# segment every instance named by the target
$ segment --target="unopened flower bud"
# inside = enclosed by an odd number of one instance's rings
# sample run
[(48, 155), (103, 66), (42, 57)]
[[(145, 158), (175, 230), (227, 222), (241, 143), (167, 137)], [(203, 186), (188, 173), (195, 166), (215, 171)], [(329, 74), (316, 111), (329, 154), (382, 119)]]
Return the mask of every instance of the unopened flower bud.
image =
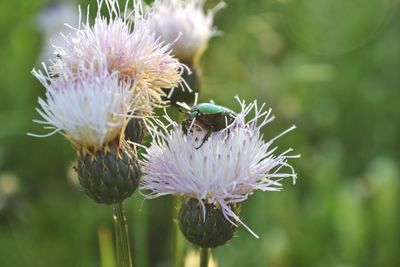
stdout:
[(88, 196), (98, 203), (112, 204), (120, 202), (131, 196), (136, 189), (138, 185), (141, 174), (140, 168), (134, 155), (134, 153), (131, 153), (131, 148), (126, 144), (121, 147), (111, 144), (103, 150), (97, 152), (93, 154), (81, 151), (78, 156), (77, 173), (78, 171), (79, 181), (85, 192)]
[[(231, 239), (238, 228), (235, 226), (225, 218), (221, 209), (212, 204), (204, 203), (204, 207), (197, 199), (192, 198), (185, 201), (182, 205), (179, 212), (179, 226), (181, 231), (186, 238), (187, 239), (194, 244), (204, 248), (212, 248), (223, 245)], [(237, 207), (232, 204), (231, 209), (236, 211)]]
[(127, 124), (127, 125), (125, 129), (125, 140), (127, 140), (133, 142), (133, 143), (142, 144), (145, 134), (145, 126), (143, 120), (138, 118), (131, 118)]

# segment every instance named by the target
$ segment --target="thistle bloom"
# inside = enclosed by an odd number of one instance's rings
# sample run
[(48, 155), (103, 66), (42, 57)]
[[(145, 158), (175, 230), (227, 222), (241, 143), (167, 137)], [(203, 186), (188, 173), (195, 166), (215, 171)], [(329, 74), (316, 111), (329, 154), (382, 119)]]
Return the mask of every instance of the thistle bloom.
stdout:
[[(93, 25), (89, 24), (89, 19), (85, 22), (79, 21), (78, 28), (71, 27), (72, 33), (63, 36), (65, 44), (63, 47), (55, 47), (56, 58), (52, 59), (50, 70), (52, 75), (62, 77), (63, 73), (70, 70), (77, 71), (79, 65), (82, 61), (93, 69), (104, 65), (109, 73), (117, 72), (120, 80), (129, 80), (140, 89), (134, 91), (142, 96), (137, 98), (143, 108), (142, 112), (151, 112), (153, 106), (159, 106), (165, 103), (161, 97), (165, 95), (163, 88), (175, 88), (181, 81), (180, 73), (183, 67), (175, 58), (170, 55), (170, 49), (169, 45), (159, 42), (150, 29), (149, 24), (142, 14), (141, 1), (134, 1), (134, 11), (128, 12), (128, 1), (126, 2), (125, 11), (121, 10), (116, 0), (98, 0), (98, 11)], [(108, 10), (108, 18), (102, 16), (100, 12), (104, 1)]]
[(45, 66), (45, 73), (34, 70), (33, 74), (42, 83), (46, 90), (46, 99), (39, 98), (40, 109), (36, 109), (42, 118), (42, 120), (34, 120), (38, 123), (53, 131), (45, 136), (60, 132), (77, 148), (94, 152), (111, 142), (119, 139), (123, 132), (126, 124), (127, 114), (131, 107), (133, 93), (133, 89), (128, 83), (119, 80), (117, 73), (109, 75), (107, 70), (100, 70), (94, 71), (88, 70), (84, 67), (79, 68), (80, 71), (76, 74), (71, 70), (64, 69), (63, 75), (63, 79), (57, 78), (52, 78)]
[[(203, 208), (203, 214), (204, 218), (205, 206), (213, 205), (221, 210), (224, 217), (234, 225), (238, 223), (243, 225), (256, 236), (240, 219), (231, 207), (246, 200), (255, 190), (270, 191), (279, 191), (283, 188), (279, 180), (290, 177), (295, 182), (296, 174), (287, 159), (300, 157), (296, 155), (290, 155), (291, 149), (277, 155), (272, 154), (278, 149), (271, 146), (276, 139), (295, 128), (294, 126), (272, 139), (265, 142), (260, 130), (275, 118), (271, 114), (271, 110), (263, 111), (264, 105), (259, 108), (255, 102), (248, 105), (238, 99), (241, 105), (242, 109), (234, 121), (223, 130), (212, 134), (200, 149), (196, 150), (206, 132), (202, 131), (188, 131), (186, 136), (179, 125), (169, 119), (169, 124), (165, 125), (160, 121), (155, 122), (163, 131), (157, 131), (154, 127), (150, 127), (153, 136), (153, 140), (141, 163), (144, 171), (141, 188), (147, 198), (153, 198), (165, 195), (177, 195), (199, 200)], [(246, 120), (253, 109), (255, 114), (254, 118)], [(287, 167), (291, 171), (285, 172), (283, 167)]]
[(203, 51), (207, 48), (209, 39), (219, 33), (213, 25), (213, 19), (216, 12), (226, 5), (222, 2), (206, 13), (203, 10), (204, 0), (156, 0), (153, 5), (149, 16), (150, 26), (155, 32), (164, 42), (172, 44), (173, 52), (175, 56), (179, 58), (181, 62), (192, 64), (195, 59), (200, 57)]
[(124, 132), (129, 118), (127, 113), (134, 113), (132, 106), (134, 91), (129, 81), (121, 81), (117, 72), (110, 74), (103, 68), (88, 68), (83, 64), (79, 64), (78, 71), (64, 69), (63, 77), (52, 77), (45, 67), (45, 75), (40, 71), (32, 71), (46, 89), (46, 99), (39, 98), (40, 108), (35, 109), (43, 119), (34, 121), (53, 131), (45, 135), (30, 135), (44, 137), (60, 132), (71, 142), (78, 153), (78, 157), (76, 169), (79, 177), (79, 181), (87, 195), (97, 202), (109, 204), (119, 203), (131, 195), (137, 189), (141, 173), (134, 150), (124, 139)]

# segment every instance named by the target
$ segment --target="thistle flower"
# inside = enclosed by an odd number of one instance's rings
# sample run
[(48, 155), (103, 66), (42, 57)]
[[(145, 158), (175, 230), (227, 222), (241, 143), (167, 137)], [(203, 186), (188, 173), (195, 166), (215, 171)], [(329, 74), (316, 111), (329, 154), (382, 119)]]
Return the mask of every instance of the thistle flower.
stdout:
[[(281, 179), (289, 177), (295, 181), (296, 175), (287, 159), (300, 157), (296, 155), (290, 155), (291, 149), (277, 155), (272, 154), (278, 149), (271, 146), (276, 139), (295, 128), (294, 126), (269, 141), (265, 142), (260, 130), (275, 118), (271, 114), (271, 110), (264, 111), (264, 105), (258, 107), (255, 101), (248, 105), (238, 99), (242, 109), (233, 122), (224, 129), (211, 135), (201, 148), (196, 149), (207, 132), (199, 130), (188, 131), (186, 136), (179, 125), (169, 119), (168, 126), (157, 119), (156, 123), (163, 131), (157, 131), (155, 126), (150, 127), (153, 138), (152, 144), (147, 150), (142, 163), (144, 174), (141, 186), (141, 190), (148, 199), (166, 195), (174, 195), (183, 196), (188, 199), (181, 208), (180, 227), (184, 234), (190, 241), (203, 247), (212, 247), (223, 244), (233, 236), (233, 228), (227, 228), (243, 224), (252, 234), (256, 236), (241, 220), (236, 212), (238, 204), (246, 200), (255, 190), (270, 191), (278, 191), (282, 189)], [(197, 231), (196, 227), (203, 227), (201, 231), (207, 231), (208, 237)], [(245, 120), (254, 109), (254, 119)], [(202, 214), (203, 225), (199, 224), (198, 214)], [(282, 167), (288, 167), (290, 172), (283, 171)], [(191, 213), (185, 216), (185, 210)], [(228, 226), (221, 218), (229, 222)]]
[(203, 52), (208, 47), (208, 40), (219, 33), (213, 25), (213, 19), (216, 12), (226, 5), (222, 2), (206, 13), (203, 10), (204, 0), (156, 0), (153, 5), (149, 17), (151, 27), (155, 32), (164, 42), (172, 44), (173, 52), (181, 61), (190, 64), (200, 58)]
[[(53, 76), (62, 76), (66, 70), (78, 71), (79, 64), (83, 61), (86, 65), (94, 68), (105, 66), (109, 73), (117, 72), (119, 79), (124, 81), (129, 80), (139, 89), (134, 92), (141, 95), (136, 99), (141, 101), (140, 106), (144, 108), (140, 112), (150, 113), (153, 107), (161, 106), (165, 104), (161, 97), (166, 94), (160, 88), (175, 88), (181, 81), (180, 74), (183, 68), (176, 58), (170, 55), (170, 46), (158, 41), (150, 29), (148, 21), (143, 16), (141, 0), (133, 1), (134, 5), (133, 11), (128, 11), (128, 0), (126, 3), (125, 10), (121, 11), (117, 0), (98, 0), (98, 10), (93, 26), (89, 22), (89, 18), (83, 23), (80, 18), (78, 29), (70, 26), (73, 32), (64, 36), (65, 46), (55, 48), (56, 57), (52, 61), (50, 71)], [(108, 19), (100, 14), (104, 2), (107, 6), (108, 12)]]
[(81, 65), (76, 73), (72, 69), (68, 72), (64, 68), (63, 77), (52, 78), (45, 66), (45, 75), (40, 71), (32, 71), (46, 89), (46, 99), (39, 98), (40, 109), (36, 109), (43, 119), (34, 121), (53, 131), (43, 136), (30, 134), (34, 136), (45, 137), (60, 132), (72, 143), (78, 153), (78, 163), (76, 169), (79, 176), (79, 181), (88, 196), (97, 202), (110, 204), (120, 202), (132, 194), (138, 185), (141, 174), (133, 149), (124, 141), (124, 132), (127, 122), (127, 115), (131, 108), (131, 104), (134, 94), (130, 82), (121, 81), (115, 72), (110, 75), (106, 69), (94, 71)]
[(118, 142), (125, 128), (127, 117), (126, 115), (130, 109), (133, 93), (133, 88), (127, 83), (119, 80), (117, 73), (109, 74), (104, 70), (92, 71), (83, 67), (79, 67), (79, 72), (75, 74), (72, 70), (64, 69), (63, 75), (63, 79), (52, 77), (44, 64), (45, 72), (34, 70), (33, 74), (42, 84), (46, 90), (46, 99), (39, 98), (39, 104), (41, 108), (36, 109), (43, 120), (33, 120), (54, 131), (41, 136), (46, 137), (55, 133), (59, 132), (65, 136), (77, 149), (82, 149), (86, 151), (96, 151), (114, 141)]
[(148, 13), (150, 27), (162, 41), (172, 44), (173, 53), (182, 62), (186, 64), (187, 68), (182, 71), (182, 78), (187, 82), (189, 90), (181, 86), (176, 90), (172, 91), (168, 96), (171, 103), (175, 105), (179, 102), (184, 103), (193, 104), (196, 93), (200, 92), (201, 69), (198, 62), (205, 49), (207, 48), (210, 38), (219, 33), (213, 25), (213, 18), (216, 12), (225, 5), (222, 1), (206, 14), (203, 10), (204, 0), (158, 0), (153, 3), (152, 8)]

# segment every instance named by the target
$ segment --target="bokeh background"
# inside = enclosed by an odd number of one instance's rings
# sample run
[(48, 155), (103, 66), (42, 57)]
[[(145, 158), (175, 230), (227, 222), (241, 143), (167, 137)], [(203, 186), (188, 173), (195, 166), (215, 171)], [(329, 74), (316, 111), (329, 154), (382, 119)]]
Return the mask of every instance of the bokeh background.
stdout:
[[(242, 207), (242, 219), (262, 237), (257, 241), (242, 226), (229, 245), (215, 249), (214, 254), (219, 267), (249, 266), (287, 267), (291, 266), (352, 267), (400, 266), (400, 188), (399, 184), (400, 140), (400, 16), (398, 0), (227, 0), (228, 6), (216, 16), (215, 23), (225, 34), (212, 40), (202, 60), (203, 74), (202, 101), (211, 99), (236, 111), (239, 107), (232, 97), (237, 94), (248, 101), (255, 99), (271, 106), (277, 118), (265, 131), (265, 137), (271, 138), (295, 123), (299, 128), (277, 141), (281, 151), (292, 146), (303, 158), (291, 161), (298, 172), (298, 182), (295, 186), (287, 179), (284, 191), (279, 193), (255, 193)], [(76, 23), (76, 6), (91, 3), (93, 11), (96, 1), (0, 0), (0, 180), (0, 267), (50, 267), (92, 266), (113, 267), (111, 207), (95, 204), (82, 193), (72, 170), (75, 152), (60, 135), (39, 139), (26, 136), (26, 132), (43, 133), (42, 129), (30, 121), (38, 116), (34, 111), (39, 96), (43, 96), (44, 90), (29, 72), (46, 58), (46, 46), (51, 39), (56, 43), (62, 22)], [(127, 202), (136, 267), (172, 266), (173, 214), (171, 197), (144, 202), (138, 193)], [(210, 0), (206, 6), (212, 6), (218, 1)]]

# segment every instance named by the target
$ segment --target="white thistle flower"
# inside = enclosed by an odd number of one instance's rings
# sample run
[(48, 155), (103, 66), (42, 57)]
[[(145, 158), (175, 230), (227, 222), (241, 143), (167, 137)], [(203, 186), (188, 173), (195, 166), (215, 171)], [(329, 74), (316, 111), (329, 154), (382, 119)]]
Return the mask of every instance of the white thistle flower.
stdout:
[[(258, 108), (256, 101), (248, 105), (238, 99), (243, 109), (237, 116), (234, 122), (221, 131), (213, 133), (200, 149), (196, 149), (206, 133), (199, 131), (188, 131), (187, 136), (183, 133), (181, 126), (172, 121), (166, 116), (169, 122), (167, 126), (157, 119), (156, 124), (163, 129), (158, 131), (155, 126), (149, 127), (153, 138), (151, 145), (147, 150), (141, 163), (145, 174), (142, 179), (141, 190), (148, 199), (166, 195), (177, 195), (197, 199), (203, 206), (207, 203), (220, 207), (226, 219), (235, 225), (239, 223), (243, 225), (253, 234), (257, 237), (240, 219), (231, 209), (228, 205), (245, 201), (254, 190), (271, 191), (279, 191), (283, 188), (280, 182), (283, 178), (292, 178), (294, 183), (297, 175), (291, 165), (287, 163), (287, 159), (300, 157), (297, 155), (290, 155), (291, 148), (278, 155), (273, 155), (278, 147), (271, 147), (274, 141), (286, 133), (294, 129), (295, 125), (267, 142), (263, 141), (263, 136), (260, 130), (275, 118), (271, 114), (271, 109), (264, 111), (264, 105)], [(251, 120), (246, 121), (246, 118), (253, 109), (255, 114)], [(282, 171), (282, 167), (287, 167), (291, 172)]]
[(156, 0), (153, 5), (149, 14), (150, 26), (154, 31), (164, 42), (172, 44), (173, 54), (183, 62), (191, 64), (199, 58), (208, 45), (209, 39), (219, 33), (213, 25), (213, 21), (214, 15), (226, 4), (222, 2), (217, 5), (206, 13), (203, 10), (205, 0)]
[[(98, 0), (98, 10), (93, 26), (89, 22), (88, 13), (86, 22), (79, 21), (79, 28), (69, 27), (72, 33), (63, 36), (65, 44), (63, 47), (55, 47), (56, 56), (52, 61), (50, 71), (52, 75), (62, 75), (65, 70), (76, 70), (81, 62), (91, 67), (105, 66), (110, 73), (117, 72), (121, 80), (132, 80), (139, 88), (135, 92), (143, 91), (140, 105), (146, 108), (143, 112), (151, 112), (152, 107), (165, 104), (162, 98), (165, 94), (161, 88), (175, 88), (181, 81), (181, 74), (183, 66), (175, 58), (170, 55), (170, 46), (161, 42), (155, 37), (142, 13), (142, 0), (133, 1), (134, 7), (133, 11), (128, 10), (128, 0), (126, 3), (125, 10), (121, 11), (117, 0)], [(105, 2), (108, 10), (108, 18), (101, 15), (100, 11)]]
[(129, 83), (120, 81), (116, 73), (109, 75), (107, 71), (100, 71), (92, 72), (83, 68), (76, 74), (71, 71), (67, 72), (64, 69), (63, 78), (52, 78), (44, 64), (45, 72), (33, 70), (33, 75), (42, 83), (46, 90), (46, 99), (39, 98), (38, 102), (41, 107), (36, 109), (43, 120), (34, 120), (34, 122), (44, 125), (45, 128), (53, 130), (48, 134), (42, 135), (28, 134), (37, 137), (46, 137), (58, 132), (62, 133), (77, 149), (82, 149), (89, 152), (95, 152), (105, 146), (114, 141), (118, 144), (125, 128), (127, 117), (127, 113), (130, 111), (133, 93), (133, 89)]

